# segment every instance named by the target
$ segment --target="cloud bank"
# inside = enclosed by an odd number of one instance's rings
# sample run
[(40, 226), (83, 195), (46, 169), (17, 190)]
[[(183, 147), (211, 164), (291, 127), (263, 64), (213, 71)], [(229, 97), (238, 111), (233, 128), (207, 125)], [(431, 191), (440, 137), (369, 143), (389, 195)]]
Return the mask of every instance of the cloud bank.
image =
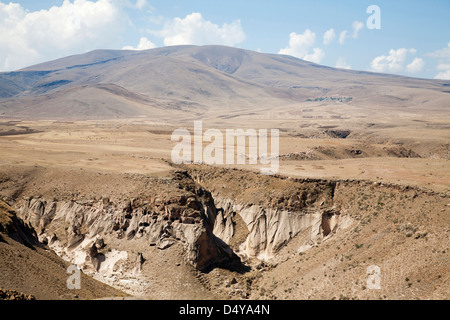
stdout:
[(195, 12), (183, 18), (178, 17), (165, 23), (162, 29), (157, 31), (150, 31), (154, 35), (163, 38), (164, 45), (168, 46), (179, 45), (200, 45), (217, 44), (221, 45), (234, 46), (244, 41), (246, 37), (239, 20), (229, 23), (225, 23), (221, 26), (204, 19), (201, 13), (195, 13)]
[(436, 67), (436, 70), (438, 70), (438, 74), (433, 78), (437, 79), (446, 80), (450, 80), (450, 42), (449, 42), (446, 48), (441, 49), (436, 51), (432, 53), (427, 54), (427, 56), (432, 57), (430, 58), (438, 59), (438, 63)]
[(318, 48), (313, 48), (316, 42), (316, 34), (310, 30), (306, 29), (303, 34), (298, 34), (293, 31), (290, 35), (289, 45), (285, 48), (280, 50), (279, 53), (280, 54), (290, 55), (298, 58), (316, 63), (320, 63), (324, 57), (325, 54), (322, 49)]
[[(77, 0), (71, 1), (65, 0), (61, 6), (54, 6), (47, 10), (28, 12), (20, 4), (14, 3), (5, 4), (0, 2), (0, 70), (13, 70), (39, 62), (99, 48), (110, 48), (118, 45), (120, 40), (118, 36), (126, 27), (127, 19), (120, 9), (118, 2), (110, 0), (101, 0), (95, 1)], [(141, 6), (145, 2), (140, 2)]]
[(141, 37), (140, 40), (139, 45), (138, 43), (137, 47), (129, 46), (125, 46), (121, 49), (126, 50), (146, 50), (156, 48), (156, 45), (150, 41), (150, 40), (145, 37)]
[[(141, 36), (138, 44), (121, 45), (125, 32), (133, 23), (128, 15), (126, 10), (135, 10), (151, 15), (152, 8), (148, 0), (66, 0), (59, 6), (54, 6), (46, 10), (30, 12), (17, 3), (0, 4), (0, 71), (11, 71), (45, 61), (102, 48), (107, 49), (143, 50), (157, 47), (148, 37)], [(246, 36), (239, 20), (219, 25), (207, 20), (199, 13), (194, 12), (183, 18), (166, 19), (162, 18), (161, 29), (156, 31), (151, 31), (150, 34), (160, 38), (165, 46), (190, 44), (195, 45), (218, 44), (230, 46), (234, 46), (244, 41)]]
[(401, 48), (396, 50), (392, 48), (389, 52), (389, 55), (382, 55), (375, 58), (373, 60), (371, 63), (371, 70), (377, 72), (384, 72), (397, 73), (406, 71), (410, 73), (417, 73), (423, 70), (425, 63), (422, 58), (415, 57), (409, 64), (407, 64), (408, 56), (415, 55), (417, 50), (413, 48), (408, 49), (406, 48)]

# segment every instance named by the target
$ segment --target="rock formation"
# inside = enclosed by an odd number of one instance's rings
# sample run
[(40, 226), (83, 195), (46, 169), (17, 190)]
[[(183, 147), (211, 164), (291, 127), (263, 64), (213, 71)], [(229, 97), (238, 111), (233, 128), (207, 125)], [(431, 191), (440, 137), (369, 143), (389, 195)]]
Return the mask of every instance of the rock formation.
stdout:
[(110, 238), (128, 240), (138, 240), (151, 246), (155, 245), (162, 250), (167, 249), (177, 241), (184, 243), (187, 261), (200, 270), (237, 258), (226, 244), (215, 236), (205, 214), (212, 202), (210, 194), (192, 184), (192, 181), (188, 181), (187, 188), (193, 191), (179, 197), (163, 200), (158, 197), (113, 202), (108, 197), (95, 201), (54, 201), (38, 198), (27, 198), (17, 204), (19, 214), (22, 219), (38, 230), (40, 239), (47, 242), (52, 248), (65, 254), (79, 250), (85, 250), (85, 262), (91, 265), (95, 271), (99, 270), (102, 258), (98, 250), (104, 246), (104, 239)]

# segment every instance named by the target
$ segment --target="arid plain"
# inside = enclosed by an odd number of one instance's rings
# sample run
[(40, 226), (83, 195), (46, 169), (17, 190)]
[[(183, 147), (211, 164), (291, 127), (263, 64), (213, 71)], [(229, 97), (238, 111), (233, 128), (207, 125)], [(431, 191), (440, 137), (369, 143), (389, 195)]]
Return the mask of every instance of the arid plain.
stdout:
[[(280, 174), (308, 178), (357, 179), (413, 185), (445, 193), (449, 193), (450, 169), (448, 165), (450, 133), (449, 129), (450, 123), (448, 119), (439, 117), (426, 120), (408, 119), (394, 119), (377, 123), (358, 123), (350, 118), (347, 125), (341, 120), (319, 119), (320, 120), (285, 119), (280, 127), (278, 120), (261, 120), (244, 117), (227, 124), (226, 120), (214, 121), (204, 120), (204, 131), (212, 128), (222, 130), (224, 136), (226, 129), (244, 129), (277, 128), (281, 130), (280, 139)], [(172, 132), (179, 128), (186, 128), (194, 135), (193, 123), (179, 124), (158, 123), (151, 120), (134, 119), (136, 120), (84, 121), (65, 122), (61, 121), (5, 121), (1, 123), (2, 135), (2, 166), (18, 166), (94, 170), (121, 173), (135, 173), (160, 176), (171, 170), (171, 152), (177, 142), (171, 141)], [(260, 166), (250, 165), (248, 161), (245, 165), (235, 166), (257, 171)], [(342, 131), (351, 133), (344, 139), (333, 133)], [(240, 120), (246, 126), (237, 126)], [(328, 108), (339, 109), (339, 105)], [(210, 143), (204, 141), (204, 148)]]

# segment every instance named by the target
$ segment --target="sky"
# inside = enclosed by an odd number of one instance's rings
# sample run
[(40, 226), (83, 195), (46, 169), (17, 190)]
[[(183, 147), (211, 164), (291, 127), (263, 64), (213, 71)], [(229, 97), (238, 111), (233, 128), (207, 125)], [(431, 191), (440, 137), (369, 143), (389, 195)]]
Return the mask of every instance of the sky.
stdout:
[(286, 54), (327, 66), (357, 70), (390, 73), (422, 78), (450, 80), (450, 0), (419, 0), (334, 0), (314, 1), (292, 0), (177, 0), (16, 0), (8, 1), (0, 0), (0, 71), (11, 71), (42, 62), (99, 49), (115, 49), (142, 50), (165, 46), (186, 44), (201, 45), (213, 44), (230, 46), (267, 53)]

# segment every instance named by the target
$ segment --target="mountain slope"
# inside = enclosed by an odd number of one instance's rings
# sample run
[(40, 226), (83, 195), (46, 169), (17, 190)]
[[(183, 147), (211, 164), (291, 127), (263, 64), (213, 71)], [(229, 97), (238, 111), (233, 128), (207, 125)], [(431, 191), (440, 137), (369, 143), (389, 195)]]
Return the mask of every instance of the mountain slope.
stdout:
[(330, 68), (287, 56), (261, 53), (221, 46), (175, 46), (142, 51), (97, 50), (84, 54), (72, 56), (29, 67), (16, 72), (0, 73), (0, 116), (27, 118), (61, 118), (82, 119), (146, 117), (166, 120), (193, 114), (198, 117), (212, 111), (222, 113), (244, 109), (249, 110), (287, 106), (296, 107), (307, 101), (327, 97), (351, 97), (352, 104), (362, 107), (372, 107), (374, 102), (392, 108), (407, 106), (413, 108), (440, 108), (448, 99), (448, 81), (426, 80), (390, 75)]

